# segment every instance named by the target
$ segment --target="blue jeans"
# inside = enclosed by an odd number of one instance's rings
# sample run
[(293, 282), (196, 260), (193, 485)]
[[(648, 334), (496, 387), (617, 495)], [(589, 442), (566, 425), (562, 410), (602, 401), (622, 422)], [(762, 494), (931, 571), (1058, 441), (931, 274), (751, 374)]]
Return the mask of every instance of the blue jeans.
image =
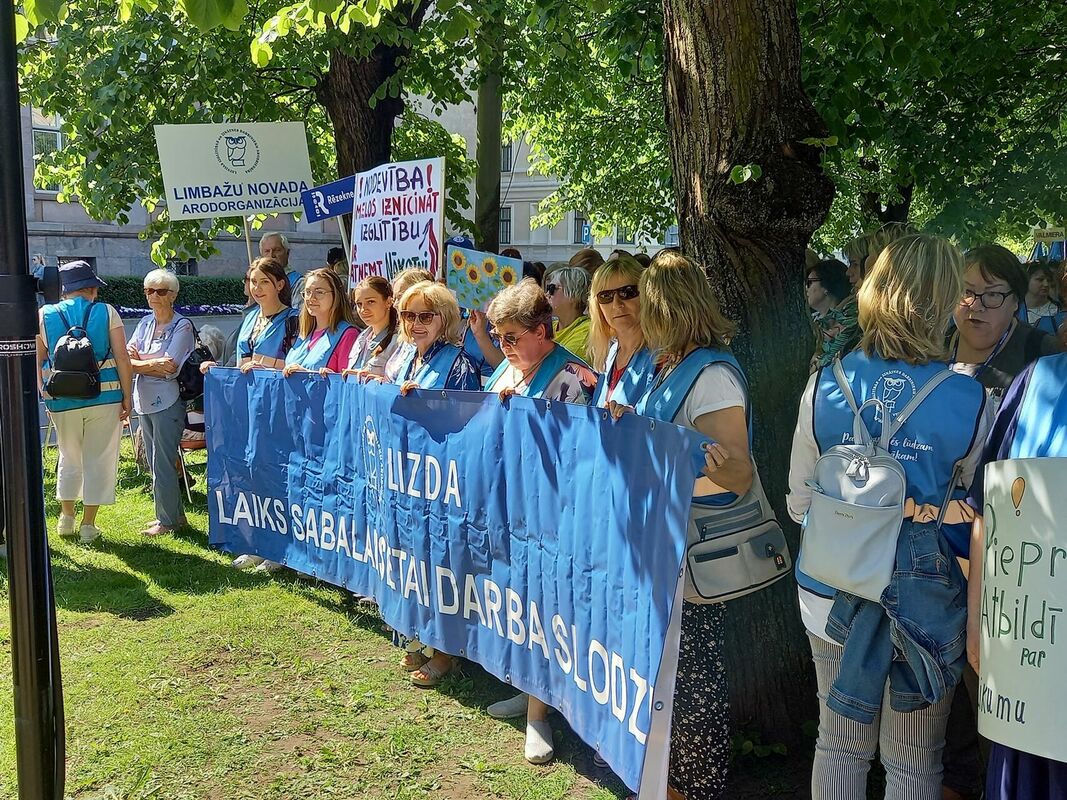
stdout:
[(182, 401), (178, 400), (169, 407), (158, 412), (140, 415), (139, 420), (145, 446), (146, 456), (152, 472), (155, 512), (160, 523), (168, 527), (176, 527), (184, 517), (177, 466), (180, 442), (185, 423), (185, 409)]

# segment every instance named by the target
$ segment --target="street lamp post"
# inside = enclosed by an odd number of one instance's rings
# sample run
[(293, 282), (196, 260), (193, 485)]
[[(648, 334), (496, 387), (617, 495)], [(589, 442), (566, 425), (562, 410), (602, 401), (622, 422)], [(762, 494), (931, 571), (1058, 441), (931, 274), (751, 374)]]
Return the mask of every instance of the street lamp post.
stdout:
[(35, 339), (37, 329), (36, 284), (29, 270), (13, 1), (0, 0), (0, 434), (0, 463), (3, 486), (8, 557), (15, 723), (19, 800), (61, 800), (64, 786), (64, 739), (62, 701), (54, 600), (44, 511), (42, 465), (36, 384)]

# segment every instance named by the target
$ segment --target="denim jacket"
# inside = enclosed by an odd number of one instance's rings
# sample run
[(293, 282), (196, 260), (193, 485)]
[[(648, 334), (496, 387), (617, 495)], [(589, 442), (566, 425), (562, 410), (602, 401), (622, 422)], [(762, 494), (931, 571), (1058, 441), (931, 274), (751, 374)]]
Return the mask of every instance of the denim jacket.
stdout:
[(966, 656), (966, 582), (951, 549), (935, 523), (918, 524), (905, 519), (898, 540), (896, 566), (891, 583), (883, 593), (880, 604), (838, 591), (825, 632), (845, 647), (839, 676), (830, 689), (827, 706), (837, 713), (864, 724), (871, 724), (881, 709), (887, 678), (889, 682), (891, 707), (898, 712), (918, 711), (948, 696), (960, 680)]

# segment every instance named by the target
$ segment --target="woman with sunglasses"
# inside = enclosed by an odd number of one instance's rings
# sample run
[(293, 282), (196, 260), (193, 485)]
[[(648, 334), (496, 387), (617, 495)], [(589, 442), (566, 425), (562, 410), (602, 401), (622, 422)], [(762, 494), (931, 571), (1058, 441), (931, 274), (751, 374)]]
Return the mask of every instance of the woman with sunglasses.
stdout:
[(452, 293), (442, 285), (428, 280), (416, 284), (406, 291), (400, 301), (400, 340), (412, 346), (397, 352), (395, 358), (397, 362), (393, 382), (400, 385), (402, 395), (417, 388), (471, 391), (481, 391), (481, 381), (477, 367), (462, 348), (461, 323), (459, 307)]
[(555, 319), (552, 335), (556, 342), (570, 351), (584, 361), (588, 358), (590, 319), (587, 313), (590, 287), (591, 273), (582, 267), (557, 263), (551, 267), (545, 277), (544, 288)]
[(644, 268), (636, 259), (627, 254), (620, 254), (600, 267), (593, 276), (590, 300), (590, 354), (592, 365), (600, 375), (593, 403), (599, 407), (605, 407), (610, 399), (625, 405), (634, 405), (651, 385), (656, 373), (654, 361), (645, 343), (639, 320), (641, 302), (638, 284)]
[(287, 378), (298, 372), (316, 371), (324, 368), (332, 372), (339, 372), (348, 362), (350, 353), (359, 335), (341, 279), (333, 268), (321, 268), (306, 273), (303, 282), (303, 304), (299, 313), (299, 339), (286, 356), (283, 373)]
[(858, 311), (847, 274), (847, 266), (835, 259), (817, 261), (809, 268), (805, 283), (805, 299), (812, 312), (812, 320), (816, 342), (815, 351), (811, 361), (812, 370), (828, 365), (836, 358), (844, 357), (858, 342), (860, 333), (857, 318)]
[[(596, 385), (596, 375), (584, 362), (553, 339), (552, 319), (553, 310), (546, 295), (532, 278), (527, 278), (505, 289), (489, 304), (488, 315), (505, 358), (488, 382), (486, 391), (498, 392), (502, 401), (513, 395), (586, 405), (590, 402)], [(548, 763), (554, 756), (552, 730), (547, 718), (549, 707), (537, 698), (519, 695), (491, 706), (488, 711), (493, 718), (510, 718), (527, 714), (525, 756), (532, 764)]]

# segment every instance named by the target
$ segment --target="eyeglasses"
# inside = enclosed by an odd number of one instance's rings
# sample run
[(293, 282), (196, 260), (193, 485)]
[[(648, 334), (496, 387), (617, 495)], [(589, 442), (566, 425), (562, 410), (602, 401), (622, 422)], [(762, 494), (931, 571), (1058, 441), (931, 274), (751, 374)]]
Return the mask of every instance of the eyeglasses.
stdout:
[(545, 288), (546, 295), (550, 297), (555, 296), (553, 295), (562, 288), (558, 285), (554, 284), (548, 284)]
[(499, 344), (506, 344), (511, 347), (515, 347), (520, 339), (527, 334), (531, 332), (531, 329), (527, 329), (519, 334), (502, 334), (494, 329), (490, 331), (490, 336)]
[(333, 294), (333, 290), (329, 289), (315, 288), (317, 289), (304, 289), (302, 293), (305, 299), (320, 299)]
[(1011, 292), (994, 291), (988, 291), (981, 293), (976, 293), (968, 289), (966, 289), (960, 302), (962, 306), (970, 307), (974, 305), (975, 301), (981, 301), (983, 307), (989, 310), (994, 310), (1000, 308), (1008, 297), (1013, 295)]
[(421, 325), (428, 325), (432, 323), (434, 319), (441, 312), (431, 311), (416, 312), (412, 311), (402, 311), (398, 314), (404, 322), (411, 324), (417, 320)]
[(602, 305), (607, 305), (611, 304), (616, 296), (622, 301), (626, 301), (631, 300), (639, 296), (639, 289), (637, 285), (632, 284), (616, 288), (599, 291), (596, 295), (597, 301)]
[(144, 293), (146, 297), (150, 297), (156, 295), (163, 297), (170, 293), (170, 288), (160, 288), (144, 287)]
[(814, 283), (820, 283), (820, 280), (817, 278), (810, 278), (805, 280), (805, 286), (810, 288)]

